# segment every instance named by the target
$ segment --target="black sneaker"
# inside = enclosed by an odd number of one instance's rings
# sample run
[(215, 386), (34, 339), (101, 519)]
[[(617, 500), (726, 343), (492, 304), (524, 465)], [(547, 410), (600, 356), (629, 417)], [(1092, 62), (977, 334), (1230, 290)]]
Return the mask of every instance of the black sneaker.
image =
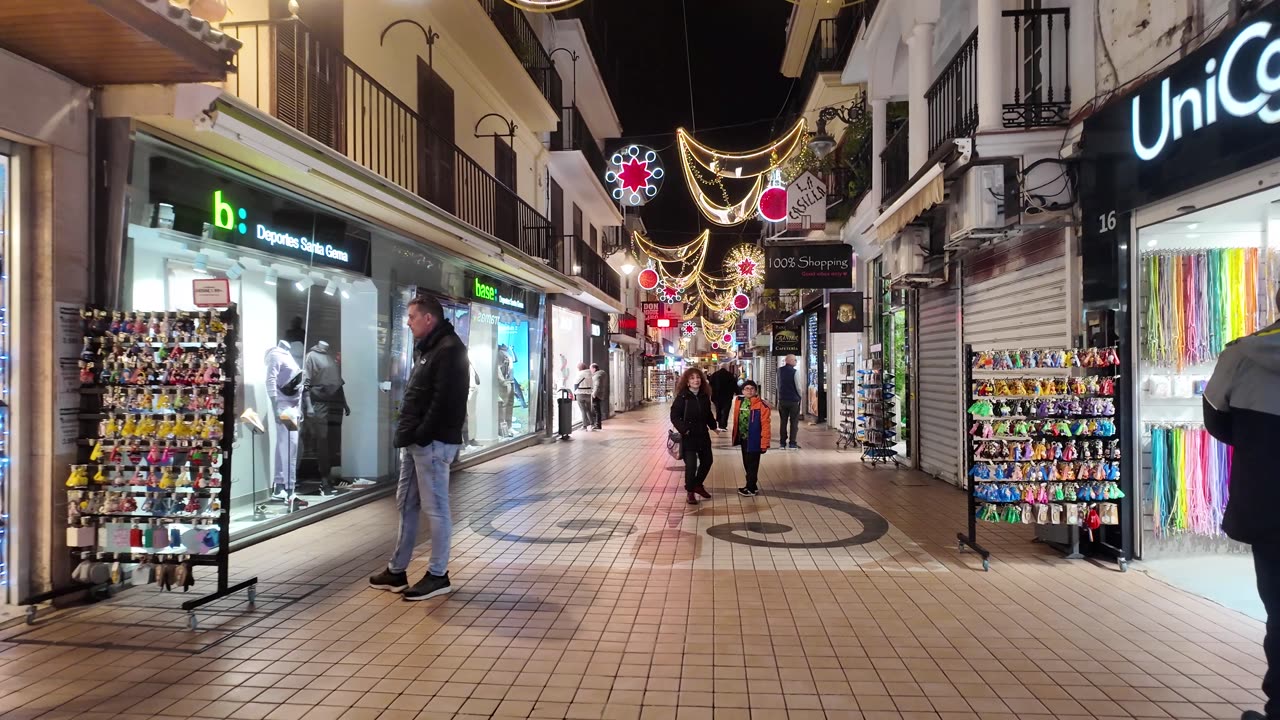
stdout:
[(788, 447), (788, 449), (793, 450), (798, 450), (802, 449), (797, 445), (799, 444), (791, 443)]
[(369, 580), (370, 587), (377, 589), (388, 590), (394, 592), (403, 592), (409, 585), (407, 575), (403, 572), (393, 572), (388, 569), (384, 569), (383, 571), (370, 577)]
[(745, 497), (754, 497), (758, 495), (758, 491), (744, 487), (738, 489), (738, 495)]
[(402, 598), (407, 601), (420, 601), (448, 593), (452, 591), (447, 572), (442, 576), (427, 574), (417, 583), (402, 592)]

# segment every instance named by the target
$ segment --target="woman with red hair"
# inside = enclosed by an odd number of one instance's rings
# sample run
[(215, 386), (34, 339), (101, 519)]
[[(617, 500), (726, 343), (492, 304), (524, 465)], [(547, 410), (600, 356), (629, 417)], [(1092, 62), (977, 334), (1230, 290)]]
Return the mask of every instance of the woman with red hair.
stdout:
[(691, 368), (683, 373), (676, 386), (675, 397), (670, 413), (671, 422), (681, 437), (681, 452), (685, 467), (685, 488), (688, 504), (698, 504), (698, 495), (708, 500), (711, 496), (703, 486), (713, 461), (710, 432), (720, 433), (712, 408), (710, 385), (701, 369)]

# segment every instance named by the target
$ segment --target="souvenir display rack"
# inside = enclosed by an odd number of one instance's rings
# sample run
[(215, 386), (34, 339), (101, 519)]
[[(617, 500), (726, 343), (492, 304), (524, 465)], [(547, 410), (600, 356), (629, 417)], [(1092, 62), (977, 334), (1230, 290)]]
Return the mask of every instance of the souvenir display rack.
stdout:
[(857, 411), (858, 437), (862, 442), (862, 461), (873, 465), (892, 462), (895, 466), (899, 464), (895, 447), (897, 441), (894, 421), (895, 386), (893, 373), (885, 370), (881, 353), (877, 351), (872, 354), (870, 368), (857, 370), (858, 385), (857, 396), (860, 402)]
[(193, 631), (197, 626), (196, 609), (244, 589), (253, 604), (257, 578), (229, 585), (231, 456), (235, 422), (236, 334), (238, 317), (234, 309), (191, 312), (130, 312), (82, 311), (84, 342), (80, 362), (82, 436), (78, 460), (67, 478), (68, 546), (73, 553), (74, 579), (86, 586), (119, 585), (127, 566), (135, 585), (153, 580), (162, 591), (193, 586), (197, 567), (213, 567), (217, 575), (215, 592), (181, 603)]
[(862, 443), (862, 435), (859, 430), (858, 416), (862, 413), (860, 396), (858, 395), (859, 381), (858, 363), (854, 353), (847, 353), (840, 364), (840, 420), (837, 427), (838, 437), (836, 443), (838, 449), (851, 449)]
[(1120, 358), (1117, 348), (1002, 350), (976, 352), (966, 345), (966, 386), (971, 392), (963, 399), (967, 430), (964, 472), (968, 489), (968, 533), (958, 533), (959, 549), (970, 547), (982, 556), (984, 570), (989, 569), (990, 553), (976, 542), (978, 521), (1066, 527), (1068, 540), (1064, 543), (1053, 542), (1070, 558), (1081, 558), (1081, 530), (1093, 544), (1114, 553), (1121, 569), (1127, 569), (1128, 553), (1094, 536), (1105, 526), (1121, 526), (1132, 488), (1121, 468), (1121, 434), (1116, 424)]

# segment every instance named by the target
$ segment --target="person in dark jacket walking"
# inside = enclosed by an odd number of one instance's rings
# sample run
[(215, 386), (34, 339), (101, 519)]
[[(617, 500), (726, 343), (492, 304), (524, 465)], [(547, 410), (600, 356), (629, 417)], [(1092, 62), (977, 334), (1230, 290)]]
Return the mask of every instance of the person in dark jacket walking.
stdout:
[[(1245, 711), (1241, 720), (1280, 720), (1280, 524), (1275, 517), (1280, 508), (1280, 482), (1275, 471), (1275, 452), (1280, 443), (1280, 321), (1234, 342), (1222, 352), (1203, 396), (1204, 425), (1211, 435), (1233, 449), (1228, 501), (1221, 528), (1229, 538), (1252, 546), (1258, 590), (1267, 615), (1264, 649), (1268, 667), (1261, 686), (1267, 698), (1264, 713)], [(1274, 299), (1280, 309), (1280, 289)]]
[(709, 384), (701, 369), (691, 368), (683, 373), (676, 386), (675, 397), (670, 413), (671, 423), (681, 435), (681, 452), (685, 467), (685, 488), (688, 504), (698, 504), (698, 495), (708, 500), (711, 496), (703, 485), (709, 473), (713, 460), (710, 432), (720, 432), (713, 414)]
[(801, 381), (796, 367), (797, 359), (795, 355), (787, 355), (783, 366), (779, 367), (777, 380), (778, 388), (778, 406), (780, 417), (780, 436), (779, 449), (798, 450), (798, 429), (802, 400)]
[(730, 408), (738, 392), (736, 376), (728, 368), (728, 364), (722, 364), (709, 378), (712, 402), (715, 408), (718, 427), (723, 430), (728, 427), (730, 419)]
[[(372, 587), (400, 592), (405, 600), (423, 600), (450, 592), (451, 587), (447, 571), (451, 541), (452, 521), (449, 503), (450, 464), (456, 459), (462, 442), (469, 387), (469, 362), (466, 347), (444, 315), (440, 302), (428, 296), (417, 296), (408, 305), (408, 324), (415, 341), (415, 364), (406, 389), (393, 440), (394, 447), (400, 448), (400, 471), (396, 497), (400, 518), (396, 547), (386, 568), (369, 579)], [(431, 551), (427, 575), (410, 587), (406, 574), (416, 542), (420, 511), (425, 509), (430, 521)]]

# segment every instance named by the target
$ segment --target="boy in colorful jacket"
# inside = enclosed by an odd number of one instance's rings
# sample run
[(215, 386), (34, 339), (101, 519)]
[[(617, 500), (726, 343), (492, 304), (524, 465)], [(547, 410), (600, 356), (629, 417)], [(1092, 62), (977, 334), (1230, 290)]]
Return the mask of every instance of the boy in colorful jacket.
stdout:
[(746, 486), (738, 490), (738, 494), (745, 497), (753, 497), (758, 495), (758, 471), (761, 457), (769, 447), (771, 427), (771, 407), (759, 397), (758, 385), (753, 380), (746, 380), (742, 388), (742, 396), (735, 399), (731, 415), (732, 421), (732, 430), (731, 434), (733, 445), (740, 446), (746, 477)]

